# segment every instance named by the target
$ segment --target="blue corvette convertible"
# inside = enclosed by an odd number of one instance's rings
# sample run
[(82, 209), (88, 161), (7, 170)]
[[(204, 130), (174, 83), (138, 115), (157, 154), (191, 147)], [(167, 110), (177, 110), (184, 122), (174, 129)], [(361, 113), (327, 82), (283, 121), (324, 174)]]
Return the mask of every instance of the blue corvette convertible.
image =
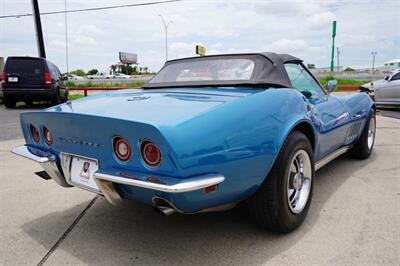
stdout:
[(124, 199), (135, 200), (150, 205), (162, 214), (203, 212), (226, 210), (241, 202), (245, 204), (255, 222), (271, 230), (285, 233), (297, 228), (305, 219), (312, 199), (315, 171), (345, 152), (353, 157), (363, 159), (368, 158), (373, 148), (375, 133), (375, 106), (365, 92), (333, 97), (330, 93), (336, 87), (334, 82), (329, 82), (326, 91), (304, 66), (301, 59), (285, 54), (265, 53), (249, 53), (206, 56), (168, 61), (155, 77), (139, 90), (123, 90), (100, 94), (60, 105), (40, 111), (21, 114), (21, 124), (26, 144), (12, 149), (14, 153), (39, 163), (45, 171), (35, 173), (45, 179), (52, 179), (63, 187), (77, 187), (102, 195), (113, 205)]

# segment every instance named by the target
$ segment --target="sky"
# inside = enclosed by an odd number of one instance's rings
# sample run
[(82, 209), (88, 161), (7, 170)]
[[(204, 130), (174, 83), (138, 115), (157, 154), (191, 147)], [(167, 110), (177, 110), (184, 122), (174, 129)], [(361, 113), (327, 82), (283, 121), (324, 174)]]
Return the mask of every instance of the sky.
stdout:
[[(340, 49), (340, 65), (359, 68), (372, 66), (372, 51), (377, 51), (376, 66), (383, 65), (383, 62), (400, 57), (400, 1), (389, 0), (371, 1), (291, 0), (257, 1), (188, 0), (179, 2), (156, 5), (76, 13), (69, 13), (67, 17), (69, 70), (97, 68), (106, 72), (110, 65), (118, 62), (118, 51), (137, 53), (140, 66), (146, 66), (155, 71), (159, 70), (165, 61), (165, 33), (160, 14), (168, 21), (173, 21), (168, 28), (168, 45), (169, 59), (195, 56), (195, 44), (205, 45), (207, 54), (271, 51), (269, 52), (288, 53), (303, 59), (306, 64), (311, 63), (319, 67), (328, 67), (330, 62), (332, 39), (332, 21), (337, 20), (336, 46)], [(24, 55), (37, 56), (37, 51), (34, 26), (32, 17), (0, 19), (0, 56)], [(62, 72), (66, 71), (65, 32), (65, 23), (64, 14), (41, 16), (47, 57), (58, 66)], [(82, 1), (66, 0), (67, 10), (95, 7), (150, 2), (154, 0), (88, 0)], [(0, 15), (23, 14), (32, 13), (31, 0), (0, 0)], [(39, 0), (40, 12), (64, 10), (64, 0)]]

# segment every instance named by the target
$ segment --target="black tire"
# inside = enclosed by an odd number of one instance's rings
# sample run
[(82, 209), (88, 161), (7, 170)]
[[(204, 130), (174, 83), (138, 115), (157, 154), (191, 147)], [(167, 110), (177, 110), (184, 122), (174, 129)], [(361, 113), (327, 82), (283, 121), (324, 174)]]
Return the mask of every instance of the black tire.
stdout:
[(26, 100), (24, 101), (27, 107), (32, 107), (33, 105), (33, 101), (29, 99), (30, 100)]
[(3, 102), (7, 109), (8, 108), (15, 108), (16, 104), (16, 101), (13, 99), (8, 98), (4, 97), (3, 100)]
[[(365, 159), (369, 157), (372, 151), (374, 143), (375, 138), (376, 126), (376, 121), (375, 112), (376, 111), (372, 110), (369, 115), (366, 123), (360, 137), (349, 152), (349, 154), (352, 158), (359, 159)], [(373, 132), (373, 138), (372, 143), (369, 147), (368, 143), (368, 139), (369, 135), (370, 125), (372, 126)]]
[(69, 92), (70, 91), (66, 90), (64, 96), (62, 103), (63, 102), (64, 103), (68, 101), (69, 96)]
[[(314, 168), (314, 156), (312, 147), (307, 137), (301, 132), (295, 131), (290, 134), (283, 145), (269, 174), (264, 182), (257, 192), (248, 200), (250, 217), (258, 224), (265, 228), (278, 233), (287, 233), (292, 231), (301, 225), (305, 218), (308, 212), (312, 198), (313, 190), (313, 182), (315, 173)], [(308, 198), (302, 210), (298, 213), (294, 213), (289, 207), (288, 192), (288, 177), (295, 154), (301, 150), (305, 151), (309, 158), (310, 166), (310, 171), (311, 178)]]
[(61, 103), (60, 94), (60, 92), (58, 88), (56, 92), (54, 95), (53, 95), (51, 103), (53, 105), (57, 105)]

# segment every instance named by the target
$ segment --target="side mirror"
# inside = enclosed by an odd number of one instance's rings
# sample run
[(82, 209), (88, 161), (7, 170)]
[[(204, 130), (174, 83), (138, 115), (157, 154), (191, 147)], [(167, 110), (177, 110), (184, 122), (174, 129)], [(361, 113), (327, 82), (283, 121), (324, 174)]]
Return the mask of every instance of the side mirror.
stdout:
[(337, 80), (328, 80), (328, 81), (325, 87), (328, 92), (329, 93), (330, 93), (336, 90), (337, 86)]
[(389, 75), (388, 75), (384, 77), (384, 80), (389, 81)]

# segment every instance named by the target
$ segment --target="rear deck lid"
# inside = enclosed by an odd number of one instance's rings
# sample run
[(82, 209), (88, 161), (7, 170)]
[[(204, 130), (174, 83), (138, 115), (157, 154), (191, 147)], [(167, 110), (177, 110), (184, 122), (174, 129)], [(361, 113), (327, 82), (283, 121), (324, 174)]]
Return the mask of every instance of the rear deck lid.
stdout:
[(183, 88), (177, 89), (136, 90), (124, 90), (107, 93), (79, 100), (73, 101), (68, 104), (64, 104), (53, 108), (47, 109), (48, 111), (67, 112), (115, 118), (159, 125), (164, 125), (175, 124), (192, 119), (206, 112), (260, 91), (260, 89), (238, 88), (201, 88), (197, 89)]

